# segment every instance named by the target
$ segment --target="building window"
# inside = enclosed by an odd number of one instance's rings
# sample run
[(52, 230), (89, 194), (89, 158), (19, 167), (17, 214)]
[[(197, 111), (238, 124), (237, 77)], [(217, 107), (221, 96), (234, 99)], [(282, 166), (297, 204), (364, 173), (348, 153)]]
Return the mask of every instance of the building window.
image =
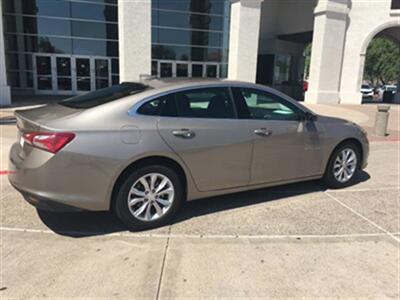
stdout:
[(273, 80), (274, 85), (284, 85), (289, 83), (290, 77), (291, 64), (292, 58), (290, 55), (282, 54), (278, 54), (275, 56), (274, 77), (274, 82)]
[[(118, 13), (117, 0), (34, 0), (2, 0), (6, 56), (9, 81), (14, 88), (32, 88), (35, 80), (35, 66), (32, 62), (34, 56), (42, 53), (46, 55), (50, 54), (59, 55), (102, 57), (110, 59), (110, 65), (108, 69), (110, 82), (115, 82), (119, 81), (118, 52)], [(92, 85), (102, 87), (103, 83)]]
[(391, 9), (400, 9), (400, 0), (392, 0)]
[[(206, 0), (202, 1), (194, 0), (167, 1), (159, 0), (152, 0), (152, 57), (153, 61), (152, 70), (152, 75), (165, 76), (170, 73), (172, 77), (226, 77), (227, 71), (229, 40), (230, 6), (230, 0)], [(164, 63), (168, 60), (168, 65), (161, 65), (168, 68), (168, 72), (162, 72), (166, 68), (162, 68), (157, 64)], [(212, 63), (216, 65), (207, 65), (207, 63)]]

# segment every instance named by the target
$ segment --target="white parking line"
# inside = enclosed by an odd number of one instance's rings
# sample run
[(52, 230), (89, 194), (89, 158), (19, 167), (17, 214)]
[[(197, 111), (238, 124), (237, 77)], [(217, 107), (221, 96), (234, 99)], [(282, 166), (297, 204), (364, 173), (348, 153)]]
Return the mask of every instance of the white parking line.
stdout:
[(34, 233), (50, 234), (54, 235), (67, 234), (79, 236), (89, 236), (102, 235), (106, 237), (114, 237), (147, 238), (157, 238), (164, 239), (168, 238), (173, 239), (251, 239), (255, 240), (258, 239), (324, 239), (347, 238), (359, 238), (380, 237), (390, 235), (392, 236), (400, 234), (400, 232), (390, 233), (386, 232), (382, 233), (363, 233), (347, 234), (307, 235), (228, 235), (230, 234), (224, 235), (200, 234), (196, 235), (186, 234), (175, 234), (171, 233), (165, 234), (137, 233), (132, 233), (128, 232), (124, 233), (115, 233), (93, 232), (67, 231), (57, 233), (50, 230), (4, 227), (0, 227), (0, 231)]
[(388, 191), (399, 190), (399, 187), (392, 187), (388, 186), (390, 187), (374, 188), (350, 188), (338, 190), (329, 190), (325, 192), (329, 192), (338, 193), (355, 192), (361, 192), (380, 191)]
[(395, 234), (397, 233), (394, 233), (394, 234), (386, 230), (385, 229), (366, 217), (361, 214), (341, 201), (332, 195), (329, 194), (329, 192), (325, 192), (326, 195), (332, 199), (358, 216), (368, 222), (372, 225), (391, 237), (399, 243), (400, 243), (400, 238), (396, 237)]

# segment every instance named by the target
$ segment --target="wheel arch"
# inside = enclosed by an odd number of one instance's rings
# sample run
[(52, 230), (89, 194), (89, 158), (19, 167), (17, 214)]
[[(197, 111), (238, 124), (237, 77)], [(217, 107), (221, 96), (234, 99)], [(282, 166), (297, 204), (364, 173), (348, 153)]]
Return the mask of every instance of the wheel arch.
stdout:
[(357, 138), (351, 137), (349, 138), (344, 139), (335, 146), (332, 150), (326, 163), (325, 167), (325, 171), (326, 171), (328, 167), (333, 155), (337, 149), (345, 144), (351, 143), (352, 144), (356, 146), (359, 151), (360, 156), (359, 163), (360, 163), (360, 165), (363, 160), (364, 156), (364, 152), (362, 144)]
[(157, 155), (152, 156), (144, 157), (137, 160), (131, 163), (123, 169), (115, 181), (112, 189), (109, 209), (112, 209), (115, 202), (116, 195), (120, 186), (127, 177), (134, 169), (146, 166), (153, 165), (162, 165), (170, 168), (177, 172), (177, 174), (182, 181), (183, 182), (184, 196), (186, 199), (188, 187), (188, 180), (187, 175), (183, 167), (175, 160), (169, 157)]

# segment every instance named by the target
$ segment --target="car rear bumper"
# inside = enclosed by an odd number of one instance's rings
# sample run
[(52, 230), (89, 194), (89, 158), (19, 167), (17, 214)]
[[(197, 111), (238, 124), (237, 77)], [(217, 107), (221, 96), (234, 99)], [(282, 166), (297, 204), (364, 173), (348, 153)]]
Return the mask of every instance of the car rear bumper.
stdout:
[(78, 161), (73, 153), (57, 153), (56, 155), (37, 149), (32, 149), (28, 156), (21, 158), (21, 145), (17, 143), (11, 147), (9, 158), (9, 173), (8, 178), (11, 185), (22, 194), (27, 201), (39, 209), (63, 211), (72, 211), (83, 210), (100, 211), (109, 210), (110, 204), (109, 190), (110, 178), (106, 174), (96, 173), (98, 171), (96, 162), (91, 163), (87, 163), (88, 159), (84, 158)]
[(22, 190), (12, 184), (15, 189), (22, 194), (22, 195), (27, 202), (38, 209), (41, 210), (57, 212), (73, 212), (84, 211), (84, 209), (57, 202), (57, 201), (52, 200), (41, 197), (41, 196), (29, 193)]

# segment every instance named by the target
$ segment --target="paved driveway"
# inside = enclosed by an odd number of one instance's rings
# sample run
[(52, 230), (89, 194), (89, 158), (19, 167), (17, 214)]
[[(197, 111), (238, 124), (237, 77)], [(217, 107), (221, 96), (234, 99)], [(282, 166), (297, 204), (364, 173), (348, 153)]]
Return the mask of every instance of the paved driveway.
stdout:
[[(128, 233), (110, 213), (84, 213), (62, 214), (39, 212), (29, 205), (9, 186), (5, 175), (1, 175), (1, 274), (0, 297), (69, 298), (147, 298), (151, 299), (174, 298), (298, 298), (302, 297), (315, 298), (335, 297), (352, 298), (398, 298), (400, 286), (400, 263), (399, 142), (376, 142), (371, 145), (370, 165), (355, 186), (339, 191), (327, 190), (318, 182), (310, 182), (254, 191), (192, 202), (185, 205), (173, 225), (150, 231), (138, 233)], [(1, 126), (1, 170), (6, 170), (7, 150), (15, 137), (14, 126)]]

